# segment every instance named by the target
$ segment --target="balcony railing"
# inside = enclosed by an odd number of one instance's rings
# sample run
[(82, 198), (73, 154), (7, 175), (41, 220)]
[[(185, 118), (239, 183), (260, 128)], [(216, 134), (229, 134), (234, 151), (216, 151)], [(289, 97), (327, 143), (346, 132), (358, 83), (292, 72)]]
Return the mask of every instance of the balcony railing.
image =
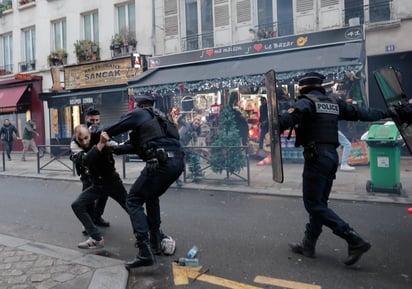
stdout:
[(382, 22), (394, 20), (394, 13), (392, 13), (393, 7), (391, 2), (381, 2), (376, 4), (368, 5), (362, 5), (350, 7), (346, 7), (346, 8), (343, 12), (344, 17), (346, 25), (355, 25), (371, 23)]
[(249, 30), (250, 33), (254, 34), (255, 40), (267, 39), (274, 38), (281, 36), (293, 35), (294, 33), (294, 26), (293, 21), (291, 21), (286, 23), (284, 22), (272, 22), (258, 25), (250, 29)]
[(37, 2), (34, 0), (19, 0), (19, 6), (27, 5), (28, 4), (33, 2)]
[(188, 51), (201, 49), (214, 47), (214, 36), (213, 32), (209, 32), (211, 33), (195, 34), (191, 35), (182, 39), (181, 41), (181, 45), (182, 51)]
[(19, 72), (25, 72), (32, 71), (36, 70), (36, 60), (31, 60), (29, 61), (20, 62), (18, 63), (19, 67)]
[(11, 64), (8, 65), (0, 66), (0, 76), (4, 75), (13, 74), (13, 65)]

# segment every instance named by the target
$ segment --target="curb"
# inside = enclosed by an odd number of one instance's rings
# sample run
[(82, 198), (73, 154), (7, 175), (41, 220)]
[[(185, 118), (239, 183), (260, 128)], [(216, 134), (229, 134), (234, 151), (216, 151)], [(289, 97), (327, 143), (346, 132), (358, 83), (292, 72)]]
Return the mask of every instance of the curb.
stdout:
[(0, 234), (0, 245), (12, 248), (19, 250), (23, 250), (34, 254), (46, 256), (68, 262), (72, 264), (76, 264), (88, 267), (92, 272), (92, 276), (89, 284), (88, 289), (99, 289), (104, 288), (119, 289), (123, 289), (127, 288), (129, 274), (125, 268), (124, 264), (121, 260), (95, 255), (82, 253), (78, 251), (55, 246), (43, 243), (31, 241), (2, 234)]

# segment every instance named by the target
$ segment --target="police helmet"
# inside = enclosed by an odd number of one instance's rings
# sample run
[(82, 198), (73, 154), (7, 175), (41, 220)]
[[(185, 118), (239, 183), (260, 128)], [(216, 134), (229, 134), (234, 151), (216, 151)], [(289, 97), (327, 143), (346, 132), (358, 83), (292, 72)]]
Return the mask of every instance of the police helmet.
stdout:
[(325, 78), (325, 76), (319, 73), (315, 72), (311, 72), (304, 74), (298, 81), (298, 83), (300, 87), (309, 86), (321, 86), (322, 83)]
[(136, 103), (140, 105), (145, 104), (153, 105), (154, 101), (155, 101), (154, 97), (150, 94), (146, 93), (139, 93), (135, 95), (134, 100)]

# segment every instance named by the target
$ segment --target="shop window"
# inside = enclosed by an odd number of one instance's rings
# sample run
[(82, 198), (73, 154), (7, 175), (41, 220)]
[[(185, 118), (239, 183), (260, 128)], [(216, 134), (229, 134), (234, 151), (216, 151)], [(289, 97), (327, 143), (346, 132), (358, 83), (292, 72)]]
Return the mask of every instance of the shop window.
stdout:
[(50, 109), (50, 117), (51, 127), (50, 125), (51, 133), (51, 138), (58, 142), (63, 139), (71, 139), (73, 133), (73, 129), (75, 125), (80, 123), (80, 111), (79, 106), (75, 106), (71, 107), (59, 108), (58, 109), (54, 108)]

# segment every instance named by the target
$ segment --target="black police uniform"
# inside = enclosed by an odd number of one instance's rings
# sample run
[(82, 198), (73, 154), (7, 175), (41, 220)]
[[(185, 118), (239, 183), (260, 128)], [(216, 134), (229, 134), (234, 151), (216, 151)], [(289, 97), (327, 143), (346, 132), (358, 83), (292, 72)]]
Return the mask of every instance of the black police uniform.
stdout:
[(362, 254), (369, 250), (370, 244), (362, 239), (353, 229), (332, 210), (328, 206), (328, 200), (339, 162), (336, 148), (339, 146), (338, 137), (338, 120), (342, 119), (353, 121), (359, 120), (364, 121), (375, 121), (387, 117), (386, 112), (374, 109), (360, 109), (340, 99), (325, 95), (325, 91), (321, 86), (324, 76), (317, 73), (307, 73), (299, 82), (301, 89), (299, 98), (290, 110), (279, 117), (281, 131), (296, 126), (296, 147), (300, 146), (304, 148), (303, 190), (303, 199), (305, 208), (309, 214), (309, 220), (302, 243), (290, 244), (292, 251), (311, 257), (315, 257), (315, 245), (324, 225), (330, 228), (335, 234), (348, 241), (348, 258), (343, 262), (347, 265), (351, 265), (358, 261)]
[(95, 144), (88, 150), (84, 150), (73, 153), (71, 153), (70, 158), (74, 163), (87, 168), (90, 179), (90, 184), (71, 205), (74, 212), (83, 225), (89, 236), (98, 241), (101, 240), (102, 236), (99, 230), (94, 223), (87, 209), (90, 204), (94, 204), (95, 201), (103, 195), (107, 195), (111, 197), (127, 212), (126, 201), (127, 192), (118, 173), (116, 172), (115, 163), (112, 153), (111, 154), (106, 147), (99, 151)]
[[(158, 118), (160, 112), (156, 111), (152, 108), (140, 108), (138, 107), (120, 119), (120, 121), (104, 129), (110, 136), (114, 136), (124, 132), (131, 131), (128, 144), (129, 149), (120, 148), (114, 149), (114, 153), (122, 153), (133, 152), (138, 154), (146, 163), (145, 167), (130, 189), (126, 202), (136, 240), (136, 244), (139, 249), (139, 252), (135, 259), (126, 263), (126, 269), (142, 266), (149, 266), (155, 263), (151, 246), (159, 248), (160, 244), (160, 228), (161, 220), (160, 213), (159, 198), (178, 178), (184, 170), (183, 152), (179, 140), (177, 129), (174, 127), (174, 133), (172, 137), (165, 126), (173, 125), (167, 122), (165, 116)], [(145, 205), (147, 216), (145, 213), (143, 205)]]

